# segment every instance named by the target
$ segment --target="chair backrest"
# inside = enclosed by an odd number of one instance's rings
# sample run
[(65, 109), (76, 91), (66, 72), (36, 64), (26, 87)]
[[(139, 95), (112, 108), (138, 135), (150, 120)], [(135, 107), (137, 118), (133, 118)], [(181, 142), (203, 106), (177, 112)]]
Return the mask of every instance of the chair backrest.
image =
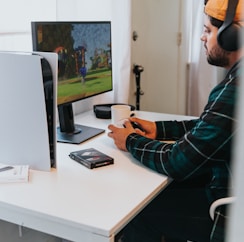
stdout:
[(223, 241), (227, 241), (226, 238), (226, 226), (229, 221), (229, 212), (228, 206), (233, 203), (236, 199), (235, 197), (226, 197), (217, 200), (213, 202), (209, 209), (210, 217), (212, 218), (213, 222), (213, 226), (210, 237), (210, 242), (216, 242)]
[(236, 199), (236, 197), (227, 197), (219, 199), (215, 201), (214, 201), (210, 207), (209, 212), (211, 219), (214, 220), (214, 214), (216, 210), (216, 208), (220, 206), (229, 204), (233, 203)]

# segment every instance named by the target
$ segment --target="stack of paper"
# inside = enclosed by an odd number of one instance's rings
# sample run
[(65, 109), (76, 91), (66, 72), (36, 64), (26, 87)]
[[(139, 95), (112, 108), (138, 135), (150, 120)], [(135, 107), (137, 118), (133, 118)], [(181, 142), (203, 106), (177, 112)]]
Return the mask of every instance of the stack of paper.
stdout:
[(1, 164), (0, 162), (0, 183), (19, 182), (28, 182), (29, 174), (29, 166), (27, 165), (9, 165)]

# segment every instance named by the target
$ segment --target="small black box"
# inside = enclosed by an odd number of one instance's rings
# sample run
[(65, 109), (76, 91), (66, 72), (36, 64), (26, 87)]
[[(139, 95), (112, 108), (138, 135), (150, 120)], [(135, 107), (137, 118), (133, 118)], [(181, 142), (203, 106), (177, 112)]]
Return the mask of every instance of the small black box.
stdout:
[(89, 148), (87, 149), (71, 152), (69, 155), (70, 158), (85, 166), (90, 169), (96, 168), (112, 164), (114, 163), (114, 159), (111, 157), (93, 148)]

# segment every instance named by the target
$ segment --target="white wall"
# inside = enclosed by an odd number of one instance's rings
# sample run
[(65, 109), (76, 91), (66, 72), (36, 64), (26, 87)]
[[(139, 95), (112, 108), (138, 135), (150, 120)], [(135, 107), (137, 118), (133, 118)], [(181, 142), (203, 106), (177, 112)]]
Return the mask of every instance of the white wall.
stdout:
[(28, 0), (17, 1), (15, 0), (9, 0), (4, 2), (1, 6), (0, 15), (0, 23), (1, 21), (0, 30), (0, 50), (27, 51), (32, 51), (31, 33), (31, 29), (30, 22), (33, 20), (39, 20), (43, 19), (48, 20), (56, 20), (56, 0), (34, 0), (36, 1)]

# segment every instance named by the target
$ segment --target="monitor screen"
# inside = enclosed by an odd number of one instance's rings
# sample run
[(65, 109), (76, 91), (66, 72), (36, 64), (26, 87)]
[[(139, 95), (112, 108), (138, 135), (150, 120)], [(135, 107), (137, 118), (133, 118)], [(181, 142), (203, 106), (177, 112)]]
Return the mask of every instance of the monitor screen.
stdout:
[(33, 51), (56, 52), (58, 56), (58, 74), (57, 97), (57, 101), (59, 116), (60, 127), (58, 129), (58, 135), (57, 140), (67, 142), (71, 139), (71, 143), (80, 143), (77, 136), (83, 136), (81, 141), (86, 140), (84, 129), (85, 128), (74, 124), (74, 120), (72, 107), (72, 103), (77, 101), (113, 90), (112, 79), (112, 65), (111, 42), (111, 21), (101, 22), (32, 22), (32, 31)]

